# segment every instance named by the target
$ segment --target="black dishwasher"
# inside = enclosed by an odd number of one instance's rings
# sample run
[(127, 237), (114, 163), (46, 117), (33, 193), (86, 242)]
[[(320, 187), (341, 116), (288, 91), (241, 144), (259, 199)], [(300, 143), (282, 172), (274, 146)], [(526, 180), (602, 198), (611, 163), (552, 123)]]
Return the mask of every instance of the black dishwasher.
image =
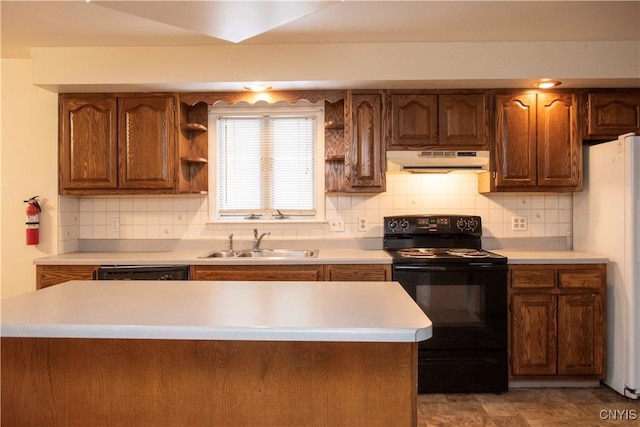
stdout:
[(156, 265), (152, 266), (146, 265), (109, 265), (100, 267), (97, 272), (97, 280), (189, 280), (189, 265)]

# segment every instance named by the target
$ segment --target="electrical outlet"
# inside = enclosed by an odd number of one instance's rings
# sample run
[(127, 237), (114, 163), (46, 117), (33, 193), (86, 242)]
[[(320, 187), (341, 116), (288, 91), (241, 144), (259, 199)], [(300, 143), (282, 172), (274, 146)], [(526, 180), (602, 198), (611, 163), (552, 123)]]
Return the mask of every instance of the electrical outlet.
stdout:
[(512, 231), (526, 231), (528, 227), (527, 218), (527, 217), (512, 216)]
[(110, 232), (114, 232), (115, 233), (119, 232), (119, 228), (120, 226), (118, 217), (113, 217), (111, 218), (110, 219)]
[(357, 220), (358, 221), (357, 226), (357, 231), (360, 232), (366, 232), (367, 230), (367, 222), (366, 217), (358, 217)]
[(329, 227), (330, 231), (341, 232), (345, 231), (344, 230), (344, 223), (342, 218), (340, 217), (329, 218)]

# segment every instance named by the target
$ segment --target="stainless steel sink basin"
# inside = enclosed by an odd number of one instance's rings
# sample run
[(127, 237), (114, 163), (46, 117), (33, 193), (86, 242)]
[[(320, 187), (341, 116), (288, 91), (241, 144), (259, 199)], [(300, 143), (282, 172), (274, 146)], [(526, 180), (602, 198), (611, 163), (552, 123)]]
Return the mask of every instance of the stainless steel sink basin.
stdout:
[(238, 252), (236, 256), (241, 257), (275, 258), (317, 258), (319, 250), (305, 250), (273, 249), (268, 250), (252, 251), (242, 251)]
[(198, 257), (199, 258), (227, 258), (231, 257), (242, 258), (318, 258), (319, 250), (280, 249), (261, 249), (257, 251), (249, 250), (232, 251), (226, 250), (218, 250), (212, 251)]
[(210, 252), (209, 252), (198, 257), (199, 258), (222, 258), (233, 257), (237, 256), (235, 251), (223, 250), (215, 250)]

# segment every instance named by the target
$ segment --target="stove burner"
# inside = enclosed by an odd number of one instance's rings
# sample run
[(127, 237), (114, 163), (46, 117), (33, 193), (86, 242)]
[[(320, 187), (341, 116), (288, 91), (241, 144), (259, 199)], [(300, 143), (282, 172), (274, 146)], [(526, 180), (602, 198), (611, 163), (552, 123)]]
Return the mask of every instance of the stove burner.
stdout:
[(478, 258), (485, 257), (487, 256), (486, 252), (482, 251), (483, 250), (467, 249), (462, 248), (460, 249), (454, 249), (456, 248), (447, 250), (447, 253), (453, 255), (469, 258)]
[(464, 248), (405, 248), (398, 250), (398, 254), (403, 258), (424, 259), (453, 257), (470, 258), (485, 258), (489, 256), (485, 251), (476, 249)]
[(413, 248), (408, 249), (402, 249), (398, 251), (401, 256), (408, 258), (435, 258), (436, 255), (433, 249)]

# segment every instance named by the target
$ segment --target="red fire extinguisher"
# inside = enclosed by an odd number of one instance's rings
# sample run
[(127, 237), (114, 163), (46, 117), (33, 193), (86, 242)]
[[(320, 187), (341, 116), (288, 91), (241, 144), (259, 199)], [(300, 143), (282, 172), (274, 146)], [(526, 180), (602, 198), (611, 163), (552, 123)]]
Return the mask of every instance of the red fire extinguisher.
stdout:
[(41, 211), (41, 207), (37, 200), (38, 195), (23, 201), (28, 204), (26, 211), (26, 245), (35, 245), (39, 244), (39, 226), (40, 228), (39, 214)]

